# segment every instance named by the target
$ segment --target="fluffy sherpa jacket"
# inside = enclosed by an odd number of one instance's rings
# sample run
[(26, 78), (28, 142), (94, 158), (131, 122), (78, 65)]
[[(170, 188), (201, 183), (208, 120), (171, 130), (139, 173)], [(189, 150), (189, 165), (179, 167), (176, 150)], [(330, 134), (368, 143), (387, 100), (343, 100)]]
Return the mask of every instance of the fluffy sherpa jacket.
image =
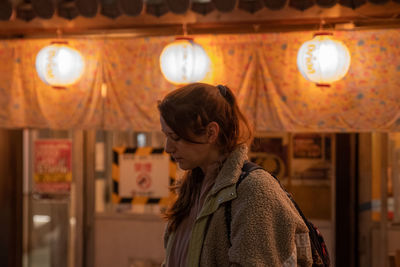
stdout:
[[(243, 266), (247, 267), (254, 266), (288, 267), (293, 266), (312, 266), (310, 242), (307, 228), (297, 211), (280, 186), (271, 175), (261, 169), (251, 172), (236, 189), (236, 183), (240, 175), (242, 166), (247, 158), (247, 146), (241, 146), (229, 155), (217, 177), (214, 185), (208, 195), (193, 227), (188, 252), (187, 266), (192, 267), (202, 266), (206, 267)], [(231, 241), (232, 245), (230, 248), (228, 237), (223, 203), (232, 200)], [(166, 232), (165, 237), (165, 245), (167, 258), (165, 262), (168, 262), (169, 251), (175, 234)]]

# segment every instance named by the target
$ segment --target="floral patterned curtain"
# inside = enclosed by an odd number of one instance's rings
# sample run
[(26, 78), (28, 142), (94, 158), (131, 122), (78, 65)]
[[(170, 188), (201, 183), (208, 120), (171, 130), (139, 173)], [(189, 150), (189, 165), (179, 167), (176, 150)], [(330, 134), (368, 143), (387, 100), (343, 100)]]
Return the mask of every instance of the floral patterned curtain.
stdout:
[[(211, 70), (203, 82), (228, 85), (236, 94), (241, 107), (258, 131), (400, 131), (400, 29), (383, 30), (345, 31), (333, 33), (335, 38), (343, 41), (348, 47), (352, 56), (350, 69), (345, 78), (329, 87), (318, 87), (303, 78), (297, 68), (297, 52), (302, 43), (312, 38), (313, 32), (300, 32), (226, 35), (196, 35), (194, 40), (204, 47), (212, 61)], [(114, 39), (84, 38), (67, 40), (71, 46), (80, 51), (85, 59), (85, 73), (77, 84), (63, 90), (54, 89), (40, 81), (35, 69), (35, 57), (41, 48), (53, 40), (0, 40), (0, 127), (7, 128), (31, 127), (61, 129), (94, 129), (146, 131), (159, 130), (159, 120), (156, 104), (162, 96), (177, 87), (164, 80), (159, 67), (159, 56), (164, 46), (173, 41), (174, 37), (155, 37)], [(102, 87), (107, 93), (102, 96)]]

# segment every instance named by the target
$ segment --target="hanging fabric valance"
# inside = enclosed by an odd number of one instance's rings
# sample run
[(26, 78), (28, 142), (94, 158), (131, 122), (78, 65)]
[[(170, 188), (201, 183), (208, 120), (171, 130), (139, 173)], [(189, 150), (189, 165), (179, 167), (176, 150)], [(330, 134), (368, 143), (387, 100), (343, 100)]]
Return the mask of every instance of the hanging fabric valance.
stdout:
[[(12, 20), (16, 18), (22, 20), (29, 22), (35, 18), (48, 19), (56, 16), (71, 20), (81, 16), (87, 18), (95, 18), (97, 14), (114, 19), (124, 15), (131, 17), (137, 17), (144, 13), (157, 17), (163, 16), (168, 13), (183, 14), (193, 11), (195, 13), (205, 15), (210, 13), (215, 10), (222, 13), (227, 13), (231, 12), (237, 8), (252, 14), (264, 8), (271, 10), (277, 11), (289, 6), (293, 9), (303, 11), (316, 5), (323, 8), (330, 8), (336, 5), (356, 9), (367, 4), (367, 0), (264, 0), (103, 0), (99, 1), (93, 0), (60, 0), (54, 1), (32, 0), (0, 0), (0, 20)], [(375, 5), (382, 5), (388, 2), (392, 2), (396, 5), (400, 0), (369, 0), (369, 2)]]
[[(204, 35), (195, 37), (196, 42), (204, 47), (212, 60), (212, 70), (204, 81), (213, 84), (226, 84), (234, 90), (241, 106), (258, 131), (400, 131), (400, 29), (389, 29), (376, 31), (335, 32), (335, 38), (344, 42), (351, 52), (351, 67), (345, 78), (328, 88), (320, 88), (304, 79), (298, 71), (296, 63), (297, 52), (302, 43), (312, 38), (312, 32), (302, 32), (236, 35)], [(52, 40), (0, 40), (0, 128), (30, 127), (64, 129), (94, 129), (146, 131), (159, 130), (159, 121), (156, 103), (162, 96), (176, 87), (164, 80), (159, 67), (159, 56), (164, 46), (173, 41), (173, 37), (150, 37), (152, 38), (96, 39), (70, 39), (69, 44), (79, 50), (85, 58), (86, 66), (83, 78), (75, 85), (65, 90), (56, 90), (44, 84), (37, 75), (34, 65), (36, 53)], [(102, 83), (108, 88), (104, 98), (101, 93)]]

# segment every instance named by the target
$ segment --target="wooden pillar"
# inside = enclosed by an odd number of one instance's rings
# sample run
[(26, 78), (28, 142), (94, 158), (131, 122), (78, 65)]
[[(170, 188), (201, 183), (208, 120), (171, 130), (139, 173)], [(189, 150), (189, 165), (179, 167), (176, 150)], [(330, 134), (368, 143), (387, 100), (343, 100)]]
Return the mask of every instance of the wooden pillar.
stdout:
[(84, 135), (84, 176), (83, 189), (84, 207), (85, 211), (84, 216), (84, 255), (85, 259), (84, 261), (85, 267), (94, 267), (94, 222), (95, 204), (94, 199), (95, 191), (95, 154), (96, 130), (87, 130)]
[(358, 224), (357, 217), (358, 213), (357, 190), (357, 179), (358, 175), (357, 170), (357, 139), (355, 134), (337, 134), (336, 137), (336, 223), (336, 251), (336, 266), (340, 266), (353, 267), (358, 266), (358, 260), (357, 256), (358, 252)]
[(359, 266), (372, 267), (372, 247), (371, 240), (372, 242), (371, 230), (373, 226), (371, 205), (372, 197), (372, 137), (371, 133), (359, 133), (359, 147), (358, 151), (359, 157), (359, 181), (358, 183), (359, 195), (358, 199), (359, 211), (358, 217), (359, 221), (359, 251), (358, 255), (359, 261)]
[(380, 133), (381, 157), (381, 167), (380, 172), (381, 180), (381, 194), (380, 198), (381, 204), (380, 227), (380, 267), (387, 267), (388, 265), (388, 216), (387, 218), (388, 212), (387, 200), (388, 196), (388, 190), (387, 186), (388, 182), (388, 133)]
[(23, 138), (22, 130), (10, 130), (0, 129), (0, 266), (17, 267), (22, 266), (22, 224), (23, 220), (22, 211), (22, 191), (23, 159)]
[(84, 220), (83, 218), (85, 213), (83, 192), (84, 176), (84, 158), (83, 153), (84, 139), (82, 130), (75, 130), (72, 132), (73, 148), (72, 147), (73, 155), (73, 163), (72, 167), (73, 177), (73, 182), (71, 186), (71, 203), (70, 216), (75, 219), (75, 224), (71, 224), (70, 251), (70, 267), (81, 267), (85, 266), (84, 261)]

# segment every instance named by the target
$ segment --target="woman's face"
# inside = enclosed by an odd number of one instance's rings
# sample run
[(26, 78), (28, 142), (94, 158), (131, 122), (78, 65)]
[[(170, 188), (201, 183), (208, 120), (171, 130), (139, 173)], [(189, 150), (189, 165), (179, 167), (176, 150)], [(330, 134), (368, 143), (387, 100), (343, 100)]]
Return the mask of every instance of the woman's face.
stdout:
[(202, 136), (191, 136), (191, 140), (202, 144), (192, 143), (183, 139), (176, 134), (166, 123), (164, 119), (160, 115), (160, 121), (162, 130), (166, 137), (165, 147), (165, 151), (171, 155), (179, 165), (180, 168), (184, 170), (189, 170), (193, 169), (197, 167), (201, 167), (204, 171), (207, 167), (212, 156), (213, 151), (213, 146), (208, 141), (206, 134)]

